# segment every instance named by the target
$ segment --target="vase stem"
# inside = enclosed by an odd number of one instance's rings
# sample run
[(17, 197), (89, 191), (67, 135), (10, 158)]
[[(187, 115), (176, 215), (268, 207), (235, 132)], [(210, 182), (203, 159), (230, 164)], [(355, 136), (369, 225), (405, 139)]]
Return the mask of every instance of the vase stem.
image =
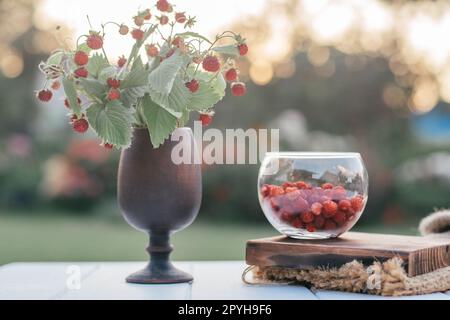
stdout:
[(163, 269), (170, 268), (172, 265), (170, 261), (170, 256), (173, 250), (173, 246), (170, 243), (170, 237), (169, 233), (150, 233), (150, 244), (147, 250), (150, 256), (150, 268), (155, 270), (159, 270)]

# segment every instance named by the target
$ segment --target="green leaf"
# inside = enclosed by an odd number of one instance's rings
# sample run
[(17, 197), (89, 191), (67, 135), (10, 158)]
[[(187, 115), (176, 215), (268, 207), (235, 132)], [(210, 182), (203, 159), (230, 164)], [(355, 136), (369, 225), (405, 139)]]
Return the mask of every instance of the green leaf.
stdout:
[(190, 67), (187, 71), (188, 75), (198, 80), (200, 84), (200, 88), (199, 91), (192, 95), (189, 103), (188, 108), (193, 111), (203, 111), (211, 108), (225, 97), (227, 84), (226, 81), (221, 73), (217, 74), (196, 71), (194, 67)]
[(147, 92), (147, 86), (142, 86), (140, 87), (135, 87), (122, 90), (121, 95), (121, 100), (124, 106), (128, 108), (130, 108), (136, 104), (139, 98), (142, 98)]
[(148, 72), (150, 73), (154, 71), (161, 63), (160, 59), (161, 58), (158, 57), (154, 58), (149, 61), (148, 68)]
[(150, 95), (153, 101), (165, 109), (174, 116), (178, 118), (182, 117), (182, 112), (186, 109), (189, 103), (190, 93), (180, 76), (177, 76), (175, 80), (173, 85), (172, 90), (169, 95), (164, 95), (150, 89)]
[(171, 91), (177, 75), (181, 68), (185, 62), (185, 60), (178, 50), (169, 58), (165, 60), (150, 74), (149, 79), (149, 84), (151, 89), (156, 92), (167, 96)]
[(159, 148), (170, 136), (177, 127), (177, 118), (172, 115), (168, 111), (157, 104), (148, 96), (143, 97), (142, 105), (143, 111), (145, 118), (148, 127), (151, 140), (154, 148)]
[(196, 69), (194, 66), (190, 66), (187, 71), (188, 75), (192, 78), (206, 82), (211, 83), (215, 90), (217, 92), (221, 94), (223, 93), (224, 95), (227, 85), (226, 81), (221, 73), (217, 74), (198, 71)]
[(97, 134), (103, 141), (111, 144), (119, 148), (127, 148), (131, 145), (133, 116), (130, 109), (124, 108), (122, 104), (118, 101), (112, 101), (105, 106), (98, 104), (94, 104), (90, 106), (87, 112), (87, 116), (90, 124)]
[(80, 44), (77, 49), (78, 51), (82, 51), (89, 54), (92, 50), (91, 47), (90, 49), (86, 42), (84, 42)]
[(190, 111), (186, 109), (185, 111), (184, 109), (182, 116), (178, 121), (179, 126), (182, 127), (186, 126), (190, 119)]
[(188, 108), (193, 111), (203, 111), (211, 108), (221, 100), (223, 96), (215, 91), (213, 86), (209, 83), (203, 81), (199, 81), (200, 83), (200, 88), (197, 92), (193, 94), (189, 102)]
[(216, 78), (212, 83), (212, 86), (215, 92), (219, 94), (223, 97), (225, 96), (225, 92), (227, 87), (227, 83), (223, 75), (224, 74), (218, 74)]
[(79, 117), (81, 116), (81, 107), (78, 102), (78, 96), (74, 80), (72, 80), (66, 77), (64, 77), (62, 81), (62, 82), (66, 96), (72, 109), (75, 114)]
[(179, 36), (185, 38), (190, 38), (188, 37), (200, 39), (207, 42), (207, 43), (212, 44), (212, 42), (207, 38), (195, 32), (183, 32), (185, 33), (180, 33), (175, 36), (175, 37)]
[(121, 85), (121, 89), (135, 88), (137, 87), (146, 86), (148, 83), (149, 72), (146, 70), (140, 58), (138, 58), (134, 63), (132, 68), (129, 73), (122, 82)]
[(56, 52), (49, 57), (46, 62), (46, 65), (60, 65), (64, 56), (64, 52), (60, 51), (59, 51), (57, 52)]
[(112, 66), (109, 66), (100, 71), (98, 78), (101, 82), (106, 84), (108, 78), (116, 78), (116, 74), (117, 74), (116, 68)]
[(102, 70), (110, 66), (109, 63), (106, 58), (102, 55), (98, 54), (94, 54), (90, 59), (88, 65), (87, 64), (87, 69), (90, 75), (95, 78), (98, 78)]
[(98, 80), (92, 79), (79, 79), (81, 85), (84, 90), (89, 96), (94, 97), (100, 100), (101, 100), (105, 97), (108, 90), (108, 87), (104, 84)]
[(213, 48), (212, 50), (218, 53), (228, 55), (235, 56), (239, 56), (239, 50), (236, 45), (229, 45), (225, 46), (221, 46)]

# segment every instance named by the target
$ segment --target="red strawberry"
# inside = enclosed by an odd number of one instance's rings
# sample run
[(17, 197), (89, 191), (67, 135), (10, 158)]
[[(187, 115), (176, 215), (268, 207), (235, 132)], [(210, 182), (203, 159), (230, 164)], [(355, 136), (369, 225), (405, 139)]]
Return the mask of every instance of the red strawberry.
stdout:
[(337, 201), (343, 200), (346, 199), (347, 195), (346, 189), (345, 188), (341, 186), (338, 186), (334, 188), (332, 192), (332, 198)]
[(290, 213), (286, 212), (282, 212), (280, 216), (281, 220), (287, 223), (291, 223), (295, 217)]
[(179, 37), (176, 37), (172, 42), (173, 45), (177, 47), (179, 47), (183, 45), (184, 43), (184, 42), (183, 38)]
[(121, 95), (119, 90), (113, 88), (109, 91), (108, 96), (108, 100), (112, 101), (120, 99)]
[(138, 41), (144, 40), (143, 39), (145, 34), (143, 30), (138, 29), (134, 29), (131, 33), (133, 38)]
[(337, 214), (338, 209), (338, 205), (335, 202), (331, 201), (327, 201), (323, 203), (323, 213), (325, 218), (330, 218)]
[(48, 90), (42, 90), (38, 92), (37, 97), (41, 102), (48, 102), (53, 98), (53, 94), (52, 91)]
[(317, 231), (317, 230), (314, 224), (308, 224), (306, 228), (306, 229), (309, 233), (313, 233)]
[(246, 86), (244, 83), (240, 82), (235, 82), (237, 83), (233, 83), (231, 87), (232, 94), (237, 97), (241, 97), (246, 95), (247, 91)]
[(280, 202), (276, 196), (275, 198), (271, 198), (270, 201), (271, 206), (273, 210), (278, 211), (280, 210)]
[(322, 212), (323, 206), (322, 204), (318, 203), (314, 203), (311, 207), (311, 212), (316, 216), (320, 216)]
[(242, 44), (238, 46), (239, 54), (242, 56), (248, 55), (247, 54), (249, 50), (248, 46), (246, 44)]
[(163, 15), (158, 19), (160, 20), (160, 24), (163, 25), (165, 25), (169, 23), (169, 19), (168, 16)]
[(200, 86), (199, 82), (196, 80), (194, 79), (190, 81), (191, 82), (186, 83), (186, 87), (193, 93), (195, 93), (199, 90)]
[(291, 223), (294, 228), (301, 229), (303, 228), (303, 223), (301, 219), (299, 218), (294, 218)]
[(295, 188), (291, 188), (289, 187), (285, 189), (284, 188), (286, 195), (286, 199), (290, 201), (295, 201), (301, 196), (300, 192)]
[(167, 0), (158, 0), (157, 4), (156, 5), (158, 10), (162, 12), (166, 12), (170, 11), (170, 8), (171, 6)]
[(151, 45), (147, 45), (146, 47), (147, 55), (150, 57), (155, 57), (159, 55), (159, 51), (158, 47), (153, 44)]
[(314, 215), (310, 212), (305, 212), (301, 214), (301, 218), (304, 223), (307, 224), (312, 223), (314, 220)]
[(337, 228), (337, 226), (335, 222), (331, 220), (326, 220), (325, 224), (324, 225), (324, 229), (327, 230), (336, 230)]
[(298, 193), (298, 189), (294, 187), (286, 187), (285, 190), (286, 194), (287, 194), (297, 193), (298, 195), (297, 191)]
[(326, 183), (322, 185), (322, 189), (326, 190), (330, 190), (334, 188), (333, 184), (329, 183)]
[(85, 119), (77, 119), (75, 120), (74, 120), (72, 125), (74, 130), (79, 133), (83, 133), (87, 132), (89, 128), (89, 124), (87, 120)]
[(261, 189), (261, 193), (263, 197), (268, 197), (270, 195), (270, 191), (271, 187), (270, 185), (264, 185)]
[(282, 184), (282, 188), (285, 189), (295, 187), (295, 184), (290, 182), (286, 182)]
[(200, 114), (200, 118), (199, 119), (202, 123), (202, 125), (206, 127), (212, 124), (213, 120), (213, 116), (209, 114)]
[(61, 87), (61, 82), (60, 82), (56, 80), (52, 83), (51, 88), (56, 91), (60, 89)]
[(343, 212), (342, 211), (338, 211), (334, 217), (333, 218), (333, 219), (336, 223), (339, 226), (343, 226), (345, 223), (347, 219), (346, 214)]
[(77, 78), (87, 78), (88, 76), (88, 70), (86, 68), (82, 67), (78, 69), (74, 71), (74, 73)]
[(303, 190), (307, 190), (311, 188), (311, 186), (305, 182), (301, 181), (295, 183), (296, 187)]
[(144, 18), (140, 16), (136, 16), (135, 18), (134, 16), (134, 21), (135, 25), (140, 27), (145, 23)]
[(356, 212), (361, 212), (364, 206), (364, 201), (363, 197), (359, 196), (357, 196), (351, 199), (351, 203), (352, 209)]
[(116, 79), (110, 78), (108, 78), (107, 81), (108, 86), (111, 88), (118, 89), (120, 87), (121, 83), (121, 81)]
[(119, 57), (118, 64), (117, 62), (119, 68), (120, 68), (124, 67), (127, 62), (127, 59), (123, 56), (121, 57)]
[(193, 58), (193, 62), (196, 64), (200, 64), (204, 61), (203, 60), (202, 56), (196, 56)]
[(343, 211), (347, 211), (352, 208), (351, 202), (348, 200), (341, 200), (339, 203), (339, 209)]
[(152, 16), (150, 9), (146, 9), (143, 13), (143, 16), (144, 20), (149, 20), (153, 17)]
[(234, 68), (230, 68), (225, 74), (225, 78), (228, 82), (232, 82), (236, 81), (238, 77), (238, 73), (236, 69)]
[(89, 60), (89, 58), (88, 54), (83, 51), (79, 51), (75, 53), (74, 59), (75, 63), (79, 66), (83, 66), (88, 64)]
[(309, 210), (309, 205), (307, 201), (302, 197), (301, 196), (297, 198), (293, 204), (296, 212), (304, 212)]
[[(71, 107), (70, 108), (70, 103), (68, 99), (65, 99), (64, 104), (66, 108), (70, 109)], [(82, 101), (81, 100), (78, 96), (77, 101), (79, 105), (80, 105)]]
[(129, 27), (126, 25), (122, 24), (121, 26), (120, 24), (119, 32), (120, 34), (125, 36), (126, 35), (129, 33)]
[(278, 196), (286, 194), (285, 193), (285, 192), (282, 187), (273, 186), (275, 187), (271, 188), (271, 196), (274, 197)]
[(221, 66), (221, 65), (217, 57), (213, 56), (210, 55), (210, 56), (205, 57), (203, 61), (203, 69), (210, 72), (216, 72), (220, 70)]
[(322, 229), (324, 227), (325, 223), (325, 219), (321, 216), (316, 216), (314, 222), (315, 226), (319, 229)]
[(184, 24), (187, 20), (187, 19), (184, 12), (180, 12), (182, 13), (176, 13), (175, 15), (175, 19), (177, 23)]
[(91, 35), (87, 38), (87, 42), (86, 42), (89, 48), (90, 48), (93, 50), (98, 50), (102, 48), (103, 46), (103, 38), (97, 33), (91, 33)]

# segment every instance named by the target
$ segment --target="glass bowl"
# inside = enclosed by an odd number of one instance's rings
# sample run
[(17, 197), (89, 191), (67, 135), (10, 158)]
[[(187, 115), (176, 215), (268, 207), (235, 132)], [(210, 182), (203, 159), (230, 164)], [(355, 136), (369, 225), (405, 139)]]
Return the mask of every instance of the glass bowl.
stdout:
[(297, 239), (324, 239), (335, 238), (352, 229), (363, 213), (368, 199), (368, 175), (361, 155), (357, 153), (268, 153), (265, 158), (261, 167), (258, 182), (258, 193), (261, 206), (269, 222), (281, 233), (289, 237)]

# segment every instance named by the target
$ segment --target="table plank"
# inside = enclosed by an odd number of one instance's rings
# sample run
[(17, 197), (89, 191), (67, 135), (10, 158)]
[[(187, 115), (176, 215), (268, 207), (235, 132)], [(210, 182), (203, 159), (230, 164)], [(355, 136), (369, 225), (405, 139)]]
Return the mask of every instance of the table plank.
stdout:
[[(58, 298), (62, 300), (185, 300), (189, 298), (191, 289), (190, 284), (162, 285), (145, 285), (129, 284), (125, 282), (126, 277), (144, 267), (146, 263), (100, 263), (99, 268), (91, 275), (84, 280), (80, 290), (68, 290)], [(192, 267), (190, 263), (175, 263), (177, 267), (188, 272), (192, 272)]]
[[(76, 300), (80, 299), (89, 300), (167, 300), (171, 299), (182, 300), (312, 300), (320, 299), (327, 300), (450, 300), (450, 292), (420, 296), (393, 298), (329, 291), (318, 291), (314, 293), (304, 287), (298, 286), (271, 285), (259, 286), (248, 286), (241, 282), (241, 275), (246, 266), (244, 262), (186, 262), (176, 263), (177, 267), (192, 273), (195, 278), (194, 284), (164, 285), (141, 285), (127, 284), (125, 280), (126, 276), (142, 268), (146, 263), (31, 263), (27, 264), (21, 263), (0, 267), (0, 299), (9, 300), (22, 300), (26, 299), (37, 300)], [(78, 266), (81, 273), (81, 290), (68, 289), (67, 282), (68, 276), (67, 271), (69, 266)]]
[(192, 286), (192, 300), (317, 300), (316, 296), (307, 288), (298, 286), (269, 285), (259, 286), (252, 286), (246, 285), (241, 281), (241, 276), (247, 265), (242, 262), (202, 262), (194, 264), (194, 276), (195, 280)]
[[(0, 268), (0, 299), (5, 300), (49, 300), (54, 299), (59, 295), (66, 290), (68, 276), (66, 272), (70, 266), (75, 265), (72, 263), (16, 263), (4, 266)], [(96, 265), (94, 264), (78, 263), (81, 274), (81, 279), (87, 277), (91, 273), (95, 271)]]
[(450, 296), (442, 293), (437, 293), (426, 295), (417, 296), (397, 297), (386, 297), (370, 295), (351, 293), (332, 291), (324, 291), (320, 290), (316, 292), (316, 296), (321, 300), (450, 300)]

